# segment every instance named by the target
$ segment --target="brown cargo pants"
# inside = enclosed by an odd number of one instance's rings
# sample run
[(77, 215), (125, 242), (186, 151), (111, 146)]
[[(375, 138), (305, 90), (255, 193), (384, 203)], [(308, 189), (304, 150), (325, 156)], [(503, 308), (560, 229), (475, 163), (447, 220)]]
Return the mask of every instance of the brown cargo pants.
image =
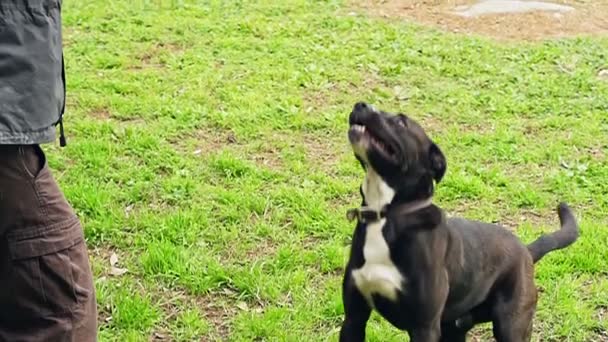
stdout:
[(0, 146), (0, 342), (65, 342), (85, 342), (96, 341), (97, 317), (95, 293), (85, 240), (80, 222), (61, 192), (48, 167), (44, 153), (38, 145), (30, 146)]

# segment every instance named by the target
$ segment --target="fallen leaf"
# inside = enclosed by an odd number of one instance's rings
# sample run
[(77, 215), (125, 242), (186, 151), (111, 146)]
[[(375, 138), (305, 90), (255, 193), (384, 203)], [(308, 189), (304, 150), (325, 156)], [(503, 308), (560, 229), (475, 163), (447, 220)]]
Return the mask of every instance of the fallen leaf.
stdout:
[(112, 266), (110, 272), (111, 275), (115, 276), (119, 276), (123, 275), (129, 271), (125, 268), (120, 268)]
[(409, 99), (409, 94), (408, 96), (407, 90), (400, 86), (395, 86), (393, 89), (395, 96), (398, 100), (404, 101)]
[(202, 150), (200, 149), (198, 149), (193, 152), (194, 155), (198, 155), (202, 153)]
[(239, 302), (237, 305), (238, 308), (244, 311), (249, 311), (249, 307), (248, 307), (247, 303), (243, 302)]
[(163, 334), (156, 332), (154, 334), (154, 338), (158, 340), (165, 340), (166, 336)]
[(237, 140), (235, 135), (233, 134), (235, 133), (230, 132), (227, 138), (227, 141), (230, 143), (237, 143)]
[(116, 253), (112, 253), (112, 255), (110, 257), (110, 264), (111, 266), (115, 266), (116, 265), (118, 261), (118, 257)]
[(125, 209), (125, 216), (128, 217), (129, 217), (130, 212), (133, 210), (133, 205), (128, 205)]
[(235, 292), (233, 290), (226, 288), (224, 288), (223, 291), (224, 294), (230, 296), (236, 295), (235, 294)]

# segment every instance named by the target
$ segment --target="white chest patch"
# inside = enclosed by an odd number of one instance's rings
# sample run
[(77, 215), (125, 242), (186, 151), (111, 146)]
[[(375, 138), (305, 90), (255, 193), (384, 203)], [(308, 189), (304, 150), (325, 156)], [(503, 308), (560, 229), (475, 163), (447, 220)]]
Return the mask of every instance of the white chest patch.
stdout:
[[(365, 262), (361, 268), (353, 270), (352, 274), (355, 284), (359, 290), (367, 300), (370, 306), (374, 307), (372, 298), (372, 294), (377, 294), (394, 301), (397, 297), (398, 291), (402, 291), (402, 287), (405, 279), (390, 258), (389, 248), (383, 235), (382, 230), (386, 220), (382, 219), (377, 222), (369, 223), (366, 228), (366, 233), (363, 251)], [(367, 174), (362, 187), (363, 192), (367, 206), (376, 210), (380, 210), (385, 205), (391, 202), (395, 194), (394, 190), (387, 185), (377, 173), (370, 169)]]

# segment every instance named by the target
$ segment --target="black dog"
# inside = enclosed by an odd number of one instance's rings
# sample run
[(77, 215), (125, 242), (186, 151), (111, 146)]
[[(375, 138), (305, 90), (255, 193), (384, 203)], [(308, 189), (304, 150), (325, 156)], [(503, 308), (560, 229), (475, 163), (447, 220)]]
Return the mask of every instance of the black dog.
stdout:
[(441, 150), (426, 134), (419, 124), (405, 115), (382, 112), (364, 103), (357, 103), (350, 115), (348, 136), (356, 157), (367, 174), (360, 189), (363, 198), (362, 207), (348, 212), (349, 217), (358, 219), (352, 242), (352, 247), (343, 282), (343, 298), (345, 317), (340, 334), (340, 341), (364, 341), (367, 322), (373, 308), (398, 329), (407, 331), (412, 341), (465, 341), (467, 332), (477, 323), (492, 322), (496, 341), (517, 342), (530, 340), (538, 294), (534, 282), (534, 264), (550, 251), (563, 248), (573, 243), (578, 237), (578, 227), (573, 214), (567, 205), (562, 203), (557, 207), (562, 229), (544, 236), (526, 246), (510, 232), (496, 225), (456, 218), (447, 218), (439, 207), (431, 203), (435, 183), (440, 182), (446, 171), (446, 160)]

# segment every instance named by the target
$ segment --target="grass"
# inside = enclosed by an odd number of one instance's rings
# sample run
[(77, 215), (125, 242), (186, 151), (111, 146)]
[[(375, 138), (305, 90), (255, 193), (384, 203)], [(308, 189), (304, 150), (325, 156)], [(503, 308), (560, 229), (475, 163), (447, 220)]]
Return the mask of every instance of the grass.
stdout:
[[(451, 213), (506, 224), (527, 242), (559, 225), (554, 207), (563, 199), (575, 209), (583, 234), (573, 247), (547, 256), (537, 267), (538, 285), (542, 290), (535, 326), (534, 341), (605, 341), (608, 334), (608, 234), (606, 216), (608, 209), (608, 118), (608, 84), (595, 76), (606, 64), (607, 38), (580, 38), (537, 43), (498, 44), (487, 39), (443, 33), (403, 21), (376, 18), (352, 11), (340, 1), (305, 1), (177, 2), (71, 1), (64, 4), (64, 29), (69, 95), (66, 120), (67, 148), (48, 146), (49, 162), (67, 197), (82, 218), (94, 268), (99, 305), (101, 341), (191, 340), (270, 341), (305, 341), (336, 340), (343, 312), (340, 285), (353, 227), (345, 218), (345, 210), (358, 204), (358, 187), (362, 174), (346, 142), (346, 116), (354, 103), (362, 99), (390, 111), (403, 111), (418, 119), (448, 156), (448, 172), (437, 193), (436, 202)], [(405, 336), (374, 315), (368, 327), (369, 341), (403, 341)], [(125, 275), (112, 276), (109, 257), (116, 252), (119, 267), (129, 269)], [(487, 338), (490, 327), (482, 325), (475, 334)]]

